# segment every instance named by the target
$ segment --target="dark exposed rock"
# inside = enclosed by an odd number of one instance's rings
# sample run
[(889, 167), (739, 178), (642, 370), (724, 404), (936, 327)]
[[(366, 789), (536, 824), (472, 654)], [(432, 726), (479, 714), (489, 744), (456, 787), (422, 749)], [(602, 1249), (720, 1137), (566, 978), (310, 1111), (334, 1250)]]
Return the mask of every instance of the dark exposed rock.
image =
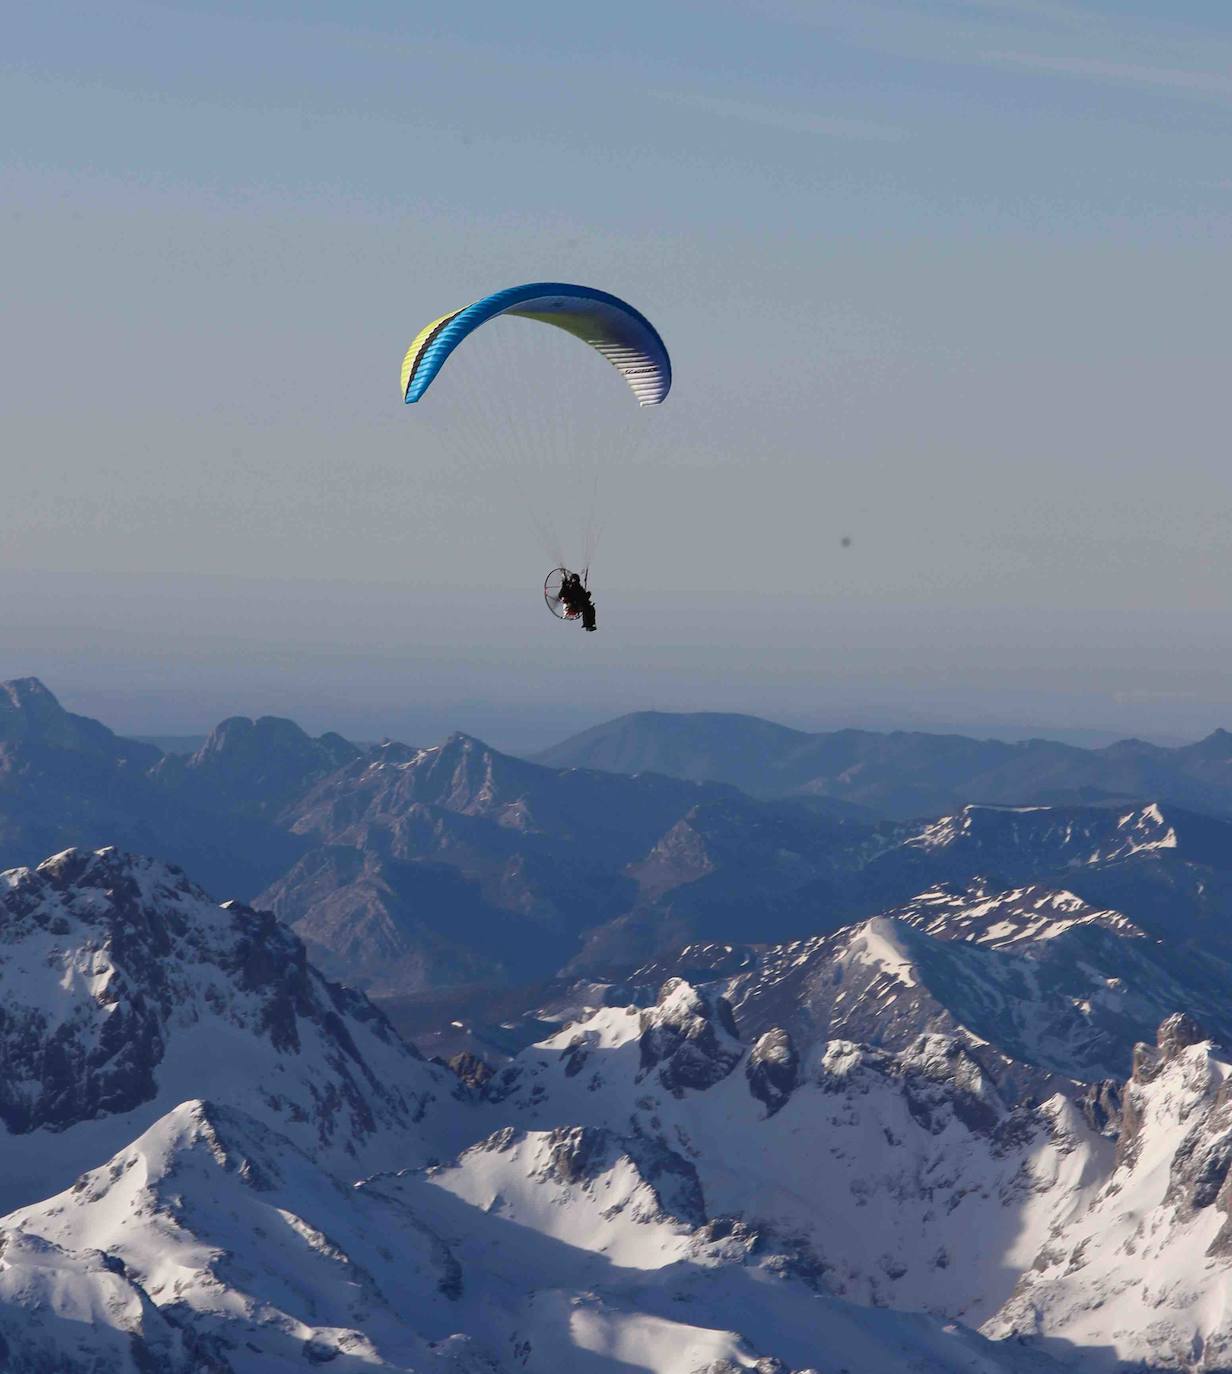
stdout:
[[(748, 1367), (738, 1364), (728, 1359), (724, 1358), (710, 1363), (695, 1370), (694, 1374), (748, 1374)], [(792, 1374), (790, 1367), (777, 1357), (763, 1357), (752, 1366), (753, 1374)]]
[(1166, 1200), (1177, 1206), (1179, 1219), (1186, 1220), (1198, 1211), (1215, 1203), (1225, 1191), (1232, 1163), (1232, 1115), (1225, 1109), (1223, 1113), (1222, 1132), (1211, 1136), (1218, 1123), (1207, 1119), (1189, 1133), (1177, 1148), (1173, 1158)]
[[(589, 1127), (572, 1127), (553, 1130), (548, 1138), (550, 1176), (570, 1186), (584, 1185), (612, 1169), (622, 1156), (630, 1160), (655, 1197), (660, 1217), (675, 1219), (691, 1227), (701, 1227), (706, 1220), (702, 1187), (695, 1168), (691, 1163), (659, 1141), (640, 1136), (622, 1137), (604, 1129)], [(510, 1140), (504, 1138), (501, 1148), (509, 1148)]]
[(1190, 1046), (1210, 1038), (1191, 1016), (1183, 1012), (1178, 1012), (1165, 1019), (1160, 1025), (1157, 1036), (1157, 1045), (1162, 1054), (1169, 1059)]
[(1181, 1012), (1168, 1016), (1159, 1026), (1154, 1047), (1141, 1042), (1134, 1047), (1132, 1082), (1144, 1084), (1151, 1082), (1168, 1063), (1187, 1048), (1210, 1038), (1189, 1014)]
[(606, 1131), (596, 1128), (574, 1127), (556, 1129), (549, 1137), (551, 1170), (554, 1177), (568, 1184), (575, 1184), (592, 1179), (612, 1165), (614, 1138)]
[(744, 1053), (729, 1003), (712, 990), (693, 988), (681, 979), (671, 979), (664, 985), (654, 1007), (641, 1011), (639, 1049), (642, 1073), (657, 1067), (663, 1087), (680, 1097), (686, 1089), (704, 1090), (728, 1075)]
[(952, 1119), (960, 1120), (971, 1133), (990, 1136), (995, 1148), (1011, 1143), (1018, 1126), (1008, 1122), (1006, 1109), (996, 1090), (969, 1049), (961, 1043), (945, 1036), (922, 1036), (906, 1051), (897, 1055), (873, 1048), (840, 1041), (832, 1041), (815, 1074), (815, 1082), (823, 1092), (837, 1094), (860, 1089), (861, 1080), (871, 1075), (899, 1082), (906, 1106), (919, 1125), (932, 1134), (940, 1134)]
[(745, 1063), (745, 1069), (751, 1093), (767, 1107), (767, 1115), (774, 1115), (786, 1102), (797, 1083), (799, 1068), (799, 1057), (790, 1035), (779, 1027), (764, 1033), (754, 1044)]
[(1122, 1098), (1121, 1086), (1112, 1079), (1090, 1085), (1077, 1101), (1087, 1123), (1099, 1134), (1111, 1137), (1115, 1136), (1121, 1124)]
[(467, 1088), (480, 1093), (494, 1075), (494, 1068), (483, 1058), (470, 1051), (461, 1051), (446, 1061), (448, 1067)]
[(679, 1154), (660, 1142), (641, 1137), (625, 1139), (625, 1149), (637, 1167), (642, 1177), (654, 1192), (662, 1212), (695, 1228), (706, 1221), (706, 1210), (701, 1182), (694, 1165)]
[(905, 1097), (909, 1110), (919, 1123), (934, 1133), (944, 1128), (947, 1116), (950, 1112), (973, 1133), (988, 1134), (994, 1130), (1004, 1109), (976, 1058), (961, 1042), (931, 1036), (922, 1038), (902, 1060)]

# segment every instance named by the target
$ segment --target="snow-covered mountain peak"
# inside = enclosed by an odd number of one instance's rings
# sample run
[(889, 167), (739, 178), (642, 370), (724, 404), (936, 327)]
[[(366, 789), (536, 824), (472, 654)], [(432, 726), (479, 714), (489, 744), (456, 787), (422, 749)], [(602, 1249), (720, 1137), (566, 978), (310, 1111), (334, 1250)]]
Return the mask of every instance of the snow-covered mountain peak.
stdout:
[(815, 1049), (812, 1064), (806, 1065), (805, 1073), (826, 1093), (851, 1092), (868, 1093), (874, 1084), (896, 1084), (917, 1123), (934, 1135), (943, 1132), (951, 1121), (960, 1121), (970, 1132), (989, 1135), (1008, 1110), (987, 1073), (969, 1049), (953, 1036), (922, 1035), (902, 1052), (893, 1054), (837, 1038)]
[(687, 1089), (703, 1090), (727, 1075), (744, 1053), (730, 1005), (714, 988), (696, 988), (679, 977), (665, 982), (655, 1005), (639, 1013), (639, 1042), (641, 1067), (644, 1073), (657, 1068), (660, 1083), (678, 1097)]
[(873, 917), (852, 929), (848, 947), (849, 956), (864, 963), (869, 968), (878, 971), (890, 980), (908, 988), (916, 987), (918, 981), (913, 969), (913, 957), (903, 928), (887, 917)]
[(1185, 1012), (1177, 1012), (1164, 1019), (1158, 1030), (1156, 1042), (1157, 1048), (1167, 1054), (1173, 1054), (1194, 1045), (1199, 1044), (1211, 1038), (1192, 1016)]
[(7, 1374), (75, 1374), (104, 1369), (109, 1374), (230, 1374), (229, 1370), (192, 1336), (160, 1312), (142, 1288), (129, 1277), (124, 1262), (95, 1248), (71, 1251), (35, 1234), (0, 1227), (0, 1359)]
[[(501, 1131), (447, 1167), (371, 1180), (361, 1188), (420, 1216), (439, 1234), (447, 1234), (461, 1267), (457, 1302), (464, 1316), (481, 1309), (490, 1324), (496, 1302), (523, 1295), (510, 1365), (542, 1374), (583, 1367), (605, 1374), (636, 1368), (667, 1374), (797, 1374), (831, 1368), (861, 1374), (913, 1368), (987, 1373), (1013, 1368), (1041, 1374), (1049, 1362), (1020, 1349), (975, 1343), (969, 1332), (921, 1317), (857, 1308), (824, 1292), (826, 1275), (798, 1230), (808, 1216), (798, 1189), (811, 1174), (787, 1164), (791, 1176), (766, 1188), (795, 1213), (796, 1225), (779, 1229), (765, 1218), (720, 1213), (705, 1220), (706, 1200), (697, 1181), (707, 1169), (728, 1202), (738, 1197), (737, 1169), (719, 1167), (704, 1127), (708, 1107), (730, 1114), (741, 1088), (730, 1079), (705, 1092), (664, 1100), (664, 1128), (682, 1148), (667, 1145), (660, 1133), (639, 1129), (631, 1136), (603, 1126)], [(628, 1121), (629, 1103), (615, 1085), (613, 1094), (590, 1094), (591, 1110)], [(769, 1176), (783, 1158), (770, 1143)], [(485, 1287), (472, 1291), (480, 1267)]]
[(1213, 1039), (1188, 1012), (1174, 1012), (1160, 1023), (1154, 1045), (1140, 1043), (1135, 1046), (1133, 1082), (1144, 1083), (1152, 1081), (1162, 1069), (1172, 1063), (1192, 1047), (1202, 1045)]
[(1130, 938), (1143, 937), (1144, 933), (1119, 911), (1095, 908), (1067, 889), (1041, 886), (1018, 887), (1002, 891), (989, 891), (980, 883), (967, 890), (944, 887), (931, 888), (892, 912), (893, 918), (918, 927), (936, 939), (963, 940), (999, 949), (1017, 944), (1055, 939), (1080, 926), (1099, 926)]
[(1124, 858), (1132, 854), (1178, 848), (1178, 834), (1170, 820), (1166, 819), (1158, 803), (1152, 803), (1144, 807), (1122, 814), (1117, 821), (1117, 829), (1123, 837), (1124, 845), (1106, 857)]
[(965, 805), (955, 813), (944, 816), (925, 825), (902, 842), (905, 848), (935, 849), (949, 846), (966, 837), (978, 837), (982, 831), (996, 826), (1013, 825), (1016, 818), (1047, 812), (1048, 808), (1037, 806), (1014, 806), (971, 803)]
[(1139, 1067), (1127, 1089), (1115, 1165), (1089, 1204), (1052, 1232), (1032, 1267), (1026, 1270), (1013, 1297), (985, 1329), (998, 1337), (1042, 1331), (1078, 1346), (1106, 1349), (1103, 1367), (1111, 1369), (1119, 1358), (1127, 1367), (1212, 1372), (1232, 1365), (1232, 1318), (1225, 1298), (1232, 1275), (1232, 1108), (1227, 1085), (1232, 1067), (1185, 1013), (1163, 1022), (1153, 1047), (1140, 1046)]
[[(18, 868), (0, 874), (0, 883), (13, 897), (6, 901), (5, 926), (14, 935), (9, 922), (15, 913), (43, 925), (70, 918), (80, 926), (112, 927), (126, 918), (142, 925), (142, 917), (152, 916), (156, 924), (179, 926), (191, 911), (195, 919), (204, 915), (196, 907), (213, 905), (201, 890), (190, 883), (182, 871), (173, 865), (140, 856), (124, 854), (112, 846), (93, 851), (73, 847), (51, 856), (34, 868)], [(212, 915), (209, 923), (216, 924), (220, 918)]]
[(693, 1164), (661, 1143), (645, 1137), (621, 1137), (611, 1130), (590, 1125), (527, 1132), (505, 1128), (464, 1153), (454, 1165), (429, 1172), (434, 1185), (516, 1223), (590, 1249), (601, 1249), (616, 1263), (632, 1263), (641, 1268), (656, 1267), (684, 1258), (692, 1247), (692, 1232), (708, 1219), (700, 1182)]
[(231, 901), (220, 907), (171, 865), (108, 849), (64, 851), (37, 867), (0, 874), (0, 1053), (8, 1071), (0, 1081), (0, 1118), (9, 1133), (10, 1166), (0, 1193), (13, 1204), (31, 1184), (23, 1168), (65, 1181), (99, 1156), (100, 1141), (113, 1149), (186, 1097), (205, 1097), (238, 1105), (278, 1126), (344, 1172), (408, 1162), (432, 1152), (419, 1125), (432, 1103), (452, 1092), (452, 1080), (402, 1043), (381, 1014), (363, 996), (327, 981), (308, 963), (302, 942), (271, 915)]
[[(92, 1206), (109, 1200), (120, 1215), (131, 1214), (137, 1205), (134, 1199), (139, 1191), (157, 1187), (182, 1174), (186, 1160), (197, 1156), (209, 1162), (207, 1167), (232, 1174), (256, 1191), (271, 1191), (285, 1181), (278, 1159), (286, 1153), (287, 1141), (252, 1117), (201, 1099), (186, 1100), (154, 1124), (106, 1164), (84, 1174), (72, 1185), (71, 1194), (76, 1206)], [(56, 1205), (37, 1204), (10, 1214), (18, 1225), (27, 1214), (57, 1213)]]
[(1179, 843), (1175, 825), (1157, 801), (1122, 812), (1102, 807), (1068, 807), (965, 805), (960, 811), (926, 824), (902, 841), (901, 849), (932, 855), (934, 859), (950, 849), (973, 855), (986, 853), (992, 862), (1012, 855), (1019, 865), (1038, 854), (1050, 853), (1055, 867), (1081, 867), (1115, 862), (1137, 854), (1177, 848)]
[[(791, 1258), (791, 1268), (845, 1298), (984, 1319), (1010, 1295), (1018, 1270), (999, 1258), (1012, 1235), (1021, 1234), (1014, 1264), (1029, 1264), (1040, 1239), (1069, 1206), (1075, 1181), (1084, 1178), (1096, 1159), (1112, 1159), (1112, 1145), (1089, 1128), (1077, 1106), (1050, 1102), (1048, 1110), (1011, 1106), (987, 1069), (980, 1051), (954, 1034), (918, 1034), (899, 1052), (832, 1037), (801, 1050), (786, 1030), (773, 1027), (758, 1036), (734, 1071), (702, 1077), (686, 1090), (641, 1069), (641, 1039), (613, 1037), (617, 1020), (637, 1027), (650, 1009), (606, 1008), (519, 1056), (497, 1077), (487, 1113), (535, 1122), (535, 1131), (570, 1130), (579, 1123), (623, 1140), (652, 1140), (678, 1155), (695, 1171), (710, 1217), (735, 1217)], [(687, 1024), (699, 1018), (698, 999), (715, 1007), (714, 990), (671, 986), (662, 1000)], [(505, 1196), (495, 1183), (473, 1199)]]
[[(11, 1233), (51, 1243), (73, 1253), (99, 1249), (181, 1328), (191, 1329), (214, 1362), (189, 1365), (234, 1374), (300, 1368), (340, 1359), (342, 1367), (445, 1372), (415, 1329), (457, 1276), (445, 1245), (406, 1215), (392, 1212), (379, 1198), (333, 1179), (285, 1137), (240, 1110), (192, 1100), (176, 1107), (103, 1165), (84, 1174), (72, 1188), (4, 1218)], [(98, 1366), (68, 1365), (75, 1373)]]
[(773, 1027), (762, 1034), (752, 1046), (745, 1064), (747, 1078), (753, 1095), (764, 1103), (769, 1115), (781, 1109), (787, 1102), (799, 1079), (800, 1057), (791, 1035), (781, 1027)]
[[(1041, 1374), (1049, 1360), (1031, 1347), (990, 1345), (952, 1320), (980, 1321), (1002, 1302), (1050, 1228), (1063, 1223), (1075, 1190), (1110, 1149), (1069, 1105), (1007, 1109), (971, 1048), (940, 1032), (918, 1036), (901, 1054), (835, 1041), (800, 1055), (789, 1033), (772, 1027), (747, 1049), (717, 988), (667, 981), (653, 1006), (606, 1007), (516, 1058), (505, 1088), (474, 1107), (488, 1136), (447, 1163), (379, 1173), (355, 1188), (320, 1167), (318, 1147), (291, 1139), (287, 1121), (219, 1100), (183, 1100), (71, 1188), (4, 1219), (10, 1233), (52, 1245), (66, 1274), (80, 1251), (100, 1248), (121, 1265), (137, 1301), (153, 1303), (228, 1374), (252, 1374), (319, 1363), (430, 1374), (552, 1374), (562, 1369), (692, 1371), (825, 1370), (827, 1359), (858, 1374), (913, 1368)], [(887, 1306), (945, 1314), (945, 1320), (884, 1310)]]
[(933, 887), (900, 908), (825, 936), (749, 952), (752, 962), (729, 972), (720, 960), (712, 983), (728, 995), (741, 1026), (753, 1036), (781, 1026), (804, 1052), (817, 1041), (839, 1038), (905, 1052), (922, 1033), (955, 1036), (975, 1052), (1001, 1088), (1012, 1094), (1051, 1092), (1057, 1085), (1047, 1075), (1089, 1083), (1128, 1077), (1134, 1046), (1180, 1005), (1227, 1038), (1232, 1031), (1223, 966), (1216, 960), (1200, 964), (1144, 931), (1118, 911), (1093, 907), (1065, 889), (1033, 887), (968, 892)]

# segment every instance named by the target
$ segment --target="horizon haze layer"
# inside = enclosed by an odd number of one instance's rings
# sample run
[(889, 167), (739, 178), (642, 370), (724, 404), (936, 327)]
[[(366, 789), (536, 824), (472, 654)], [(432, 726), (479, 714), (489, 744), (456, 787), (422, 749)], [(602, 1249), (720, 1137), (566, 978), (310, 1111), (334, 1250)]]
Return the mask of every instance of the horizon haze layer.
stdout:
[[(170, 6), (57, 0), (13, 13), (0, 99), (22, 147), (0, 170), (6, 255), (4, 439), (10, 462), (0, 516), (1, 673), (35, 672), (130, 731), (192, 733), (226, 709), (279, 712), (360, 735), (436, 733), (445, 721), (526, 749), (586, 722), (642, 707), (748, 710), (805, 725), (930, 725), (989, 733), (1103, 732), (1196, 739), (1229, 717), (1228, 589), (1232, 584), (1225, 404), (1229, 335), (1228, 29), (1226, 8), (1201, 0), (1152, 7), (969, 0), (681, 5), (464, 7), (421, 16), (382, 0), (348, 9), (276, 0), (257, 13), (200, 0)], [(425, 322), (503, 285), (534, 280), (582, 281), (615, 292), (649, 314), (672, 353), (675, 381), (667, 403), (639, 413), (614, 377), (595, 372), (595, 434), (555, 462), (533, 444), (515, 461), (467, 427), (500, 384), (461, 349), (422, 403), (404, 407), (396, 383), (402, 352)], [(601, 632), (587, 643), (547, 617), (539, 591), (550, 562), (529, 524), (561, 521), (568, 551), (582, 541), (564, 490), (598, 467), (605, 534), (593, 571)], [(592, 361), (563, 338), (551, 380)], [(121, 719), (121, 695), (147, 705)]]
[[(1166, 744), (1199, 739), (1232, 719), (1222, 664), (1225, 647), (1201, 614), (1159, 610), (1122, 615), (1075, 605), (1064, 613), (1019, 606), (980, 621), (1002, 646), (995, 666), (971, 639), (968, 610), (911, 604), (876, 610), (858, 596), (760, 595), (734, 591), (679, 595), (656, 615), (663, 598), (644, 588), (612, 585), (600, 601), (603, 633), (585, 637), (545, 615), (536, 586), (538, 563), (526, 559), (517, 585), (494, 587), (215, 577), (5, 572), (6, 634), (0, 648), (0, 678), (40, 676), (70, 705), (128, 735), (198, 735), (232, 714), (290, 716), (315, 733), (331, 729), (353, 738), (428, 742), (460, 728), (511, 752), (533, 752), (591, 725), (637, 710), (732, 711), (761, 716), (803, 729), (914, 729), (1008, 739), (1039, 737), (1093, 745), (1135, 736)], [(1130, 667), (1144, 634), (1160, 651), (1149, 672)]]

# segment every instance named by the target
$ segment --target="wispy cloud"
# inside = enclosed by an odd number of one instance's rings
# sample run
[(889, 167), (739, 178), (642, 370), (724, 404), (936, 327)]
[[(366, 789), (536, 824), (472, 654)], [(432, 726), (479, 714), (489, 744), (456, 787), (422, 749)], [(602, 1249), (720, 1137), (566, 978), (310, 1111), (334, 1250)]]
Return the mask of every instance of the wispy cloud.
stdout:
[(993, 15), (1006, 15), (1030, 21), (1044, 21), (1067, 26), (1087, 26), (1091, 18), (1089, 13), (1076, 6), (1057, 2), (1057, 0), (952, 0), (958, 7), (971, 11), (980, 11)]
[(1012, 51), (990, 51), (979, 54), (986, 61), (1075, 77), (1173, 89), (1203, 94), (1232, 96), (1232, 76), (1221, 73), (1183, 68), (1161, 67), (1096, 58), (1074, 57)]
[(776, 130), (831, 138), (891, 142), (900, 142), (907, 136), (906, 130), (898, 127), (857, 119), (698, 93), (659, 91), (657, 97), (667, 102), (729, 119)]
[(1048, 23), (1068, 29), (1078, 29), (1091, 26), (1091, 14), (1075, 5), (1060, 4), (1058, 0), (949, 0), (960, 10), (988, 15), (992, 18), (1022, 19), (1034, 23)]
[(1225, 30), (1185, 22), (1162, 7), (1157, 15), (1116, 17), (1064, 0), (839, 0), (743, 0), (755, 12), (782, 22), (825, 30), (856, 46), (919, 61), (970, 66), (1003, 66), (1096, 82), (1120, 84), (1190, 98), (1225, 100), (1232, 96), (1232, 47)]

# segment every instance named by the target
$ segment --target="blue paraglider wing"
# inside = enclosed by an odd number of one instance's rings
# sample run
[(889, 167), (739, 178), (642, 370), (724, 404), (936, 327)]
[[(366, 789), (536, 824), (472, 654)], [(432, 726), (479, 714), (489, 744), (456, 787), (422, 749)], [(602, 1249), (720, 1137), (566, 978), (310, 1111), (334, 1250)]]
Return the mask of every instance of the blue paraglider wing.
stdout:
[(453, 350), (472, 332), (496, 316), (507, 315), (535, 320), (566, 330), (599, 352), (621, 373), (641, 406), (660, 404), (671, 387), (671, 361), (661, 338), (645, 316), (617, 297), (590, 287), (548, 282), (508, 288), (433, 321), (419, 333), (405, 355), (400, 378), (405, 402), (414, 403), (422, 397)]

